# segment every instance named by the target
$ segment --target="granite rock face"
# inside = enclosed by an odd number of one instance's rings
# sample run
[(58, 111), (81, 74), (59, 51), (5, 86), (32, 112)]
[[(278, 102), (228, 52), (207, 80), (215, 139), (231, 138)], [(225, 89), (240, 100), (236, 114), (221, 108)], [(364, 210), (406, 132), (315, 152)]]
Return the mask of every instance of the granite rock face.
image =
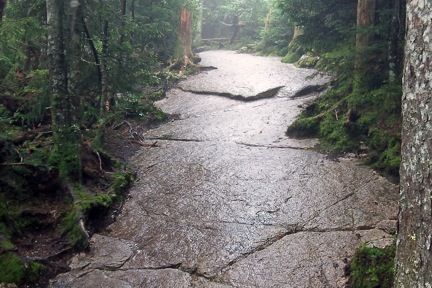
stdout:
[[(73, 258), (70, 272), (59, 276), (51, 282), (51, 287), (215, 287), (342, 287), (346, 284), (345, 267), (357, 247), (363, 243), (384, 247), (394, 240), (398, 203), (397, 187), (369, 169), (350, 159), (329, 160), (326, 156), (313, 151), (316, 140), (296, 140), (285, 137), (285, 130), (300, 112), (301, 107), (318, 95), (314, 94), (299, 98), (292, 97), (295, 92), (310, 85), (325, 84), (326, 78), (306, 79), (315, 72), (283, 64), (276, 58), (266, 58), (224, 51), (202, 53), (203, 64), (219, 68), (189, 78), (157, 104), (166, 112), (179, 115), (179, 119), (147, 132), (142, 136), (151, 143), (158, 141), (158, 147), (143, 148), (131, 159), (138, 170), (139, 179), (131, 191), (131, 196), (118, 219), (110, 228), (106, 236), (94, 235), (90, 252)], [(278, 87), (276, 94), (262, 99), (233, 99), (225, 95), (240, 95), (246, 98)]]

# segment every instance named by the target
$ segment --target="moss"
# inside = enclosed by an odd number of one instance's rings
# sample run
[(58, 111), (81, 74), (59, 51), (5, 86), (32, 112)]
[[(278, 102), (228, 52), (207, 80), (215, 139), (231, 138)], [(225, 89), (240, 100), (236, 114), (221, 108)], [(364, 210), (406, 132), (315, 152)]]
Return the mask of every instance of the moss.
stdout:
[(282, 58), (282, 62), (285, 63), (295, 63), (300, 59), (302, 55), (299, 53), (294, 51), (290, 51)]
[(291, 137), (300, 138), (305, 138), (310, 137), (317, 136), (319, 131), (319, 121), (317, 118), (309, 117), (301, 117), (295, 121), (288, 129), (286, 134)]
[(72, 209), (63, 219), (61, 226), (62, 231), (68, 236), (69, 241), (72, 246), (81, 249), (88, 247), (88, 239), (86, 232), (82, 228), (80, 222), (90, 213), (92, 209), (101, 208), (108, 209), (114, 201), (115, 195), (113, 194), (92, 194), (88, 192), (82, 187), (76, 186), (74, 189), (76, 200)]
[(10, 283), (21, 284), (25, 282), (33, 283), (37, 281), (45, 267), (41, 264), (36, 262), (31, 262), (27, 264), (17, 255), (14, 253), (7, 253), (0, 256), (0, 283)]
[(0, 256), (0, 283), (14, 283), (18, 284), (23, 282), (26, 274), (25, 266), (23, 262), (16, 254), (12, 253), (7, 253)]
[(323, 140), (321, 144), (328, 150), (332, 152), (344, 152), (353, 151), (358, 148), (359, 144), (353, 136), (349, 132), (346, 127), (346, 119), (342, 118), (337, 120), (333, 114), (327, 114), (324, 118), (320, 124), (320, 136)]
[(114, 192), (114, 193), (119, 194), (125, 191), (132, 183), (134, 179), (134, 177), (131, 173), (125, 172), (119, 172), (114, 174), (113, 182), (111, 187)]
[(296, 62), (296, 66), (302, 68), (312, 68), (316, 66), (320, 58), (316, 56), (309, 52), (308, 53), (300, 57), (300, 59)]
[(399, 174), (400, 156), (400, 144), (401, 140), (400, 131), (401, 122), (400, 107), (401, 90), (397, 83), (390, 85), (386, 84), (377, 89), (364, 92), (353, 91), (352, 81), (347, 80), (334, 83), (332, 88), (328, 91), (313, 104), (308, 107), (288, 129), (287, 135), (301, 138), (320, 136), (322, 150), (333, 153), (358, 152), (363, 143), (367, 145), (369, 154), (367, 164), (389, 176), (398, 178)]
[(4, 240), (0, 240), (0, 250), (10, 251), (11, 250), (15, 249), (15, 246), (10, 240), (6, 239), (2, 239)]
[(372, 247), (363, 246), (358, 249), (350, 264), (350, 283), (352, 288), (392, 288), (394, 277), (394, 271), (395, 245), (391, 245), (383, 249)]
[(37, 262), (31, 262), (28, 266), (26, 270), (26, 281), (32, 283), (36, 282), (38, 280), (42, 273), (45, 268), (45, 266)]
[(398, 176), (401, 159), (401, 154), (400, 139), (397, 138), (388, 133), (386, 133), (379, 129), (371, 129), (367, 143), (371, 150), (368, 161), (368, 163), (377, 169), (393, 176)]

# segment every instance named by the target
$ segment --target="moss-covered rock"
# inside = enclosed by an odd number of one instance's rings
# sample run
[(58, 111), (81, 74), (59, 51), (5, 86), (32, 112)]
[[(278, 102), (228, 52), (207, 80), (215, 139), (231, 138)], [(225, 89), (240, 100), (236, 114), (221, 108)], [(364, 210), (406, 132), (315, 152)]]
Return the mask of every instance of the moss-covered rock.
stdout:
[(309, 52), (300, 57), (300, 59), (296, 62), (296, 66), (300, 68), (314, 68), (317, 64), (320, 58), (321, 57), (316, 56)]

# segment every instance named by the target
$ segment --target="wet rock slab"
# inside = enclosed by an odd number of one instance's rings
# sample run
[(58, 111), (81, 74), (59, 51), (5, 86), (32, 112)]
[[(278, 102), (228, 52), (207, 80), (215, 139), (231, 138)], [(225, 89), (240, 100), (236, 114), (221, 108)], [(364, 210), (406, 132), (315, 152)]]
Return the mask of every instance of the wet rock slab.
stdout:
[(278, 57), (267, 57), (255, 56), (247, 54), (241, 54), (231, 51), (210, 51), (199, 54), (202, 58), (202, 66), (208, 66), (217, 67), (217, 69), (195, 75), (179, 85), (182, 90), (201, 94), (218, 95), (247, 101), (259, 98), (270, 98), (276, 96), (281, 89), (279, 97), (284, 96), (286, 97), (295, 95), (296, 92), (310, 84), (325, 83), (327, 78), (311, 80), (307, 80), (307, 77), (315, 73), (315, 70), (299, 69), (293, 66), (282, 63)]
[[(397, 187), (372, 171), (353, 160), (345, 159), (335, 162), (311, 149), (316, 142), (310, 140), (300, 141), (287, 138), (284, 133), (286, 128), (296, 117), (304, 104), (317, 96), (292, 99), (281, 90), (275, 97), (250, 102), (232, 99), (219, 95), (200, 95), (175, 89), (158, 104), (165, 112), (180, 114), (180, 119), (166, 124), (143, 135), (150, 143), (158, 140), (158, 147), (141, 149), (133, 158), (134, 165), (139, 166), (138, 181), (131, 191), (131, 196), (117, 222), (111, 225), (107, 235), (94, 235), (91, 252), (74, 257), (70, 272), (59, 276), (51, 282), (51, 287), (291, 287), (342, 287), (346, 284), (345, 267), (357, 247), (363, 243), (383, 247), (393, 242), (397, 211)], [(182, 84), (193, 88), (198, 84), (214, 90), (213, 79), (225, 80), (226, 85), (240, 85), (229, 81), (243, 81), (252, 94), (267, 87), (256, 86), (255, 82), (243, 78), (252, 65), (263, 68), (265, 73), (259, 76), (271, 86), (282, 84), (292, 90), (316, 83), (305, 79), (313, 71), (288, 68), (273, 59), (220, 51), (202, 54), (204, 63), (225, 68), (212, 76), (218, 69), (193, 77)], [(286, 68), (292, 72), (275, 78), (269, 73), (274, 64), (276, 72)]]

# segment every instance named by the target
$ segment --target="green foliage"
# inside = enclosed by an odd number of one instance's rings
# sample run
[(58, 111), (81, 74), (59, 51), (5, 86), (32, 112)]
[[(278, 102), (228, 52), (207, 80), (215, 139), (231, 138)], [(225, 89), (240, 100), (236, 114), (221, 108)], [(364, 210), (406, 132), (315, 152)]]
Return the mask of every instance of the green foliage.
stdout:
[(134, 178), (133, 174), (126, 172), (118, 172), (114, 174), (114, 175), (111, 188), (113, 192), (117, 195), (118, 195), (122, 193), (133, 183), (134, 179)]
[[(287, 55), (288, 51), (288, 46), (292, 39), (294, 30), (294, 26), (288, 17), (278, 6), (274, 5), (271, 7), (266, 19), (267, 29), (262, 30), (261, 35), (262, 40), (259, 42), (258, 50), (265, 55), (274, 54), (279, 56), (283, 56)], [(287, 63), (292, 63), (296, 61), (291, 62), (286, 62)], [(286, 61), (289, 59), (284, 59)]]
[(359, 152), (362, 144), (366, 144), (368, 148), (368, 156), (367, 163), (376, 169), (396, 178), (399, 174), (400, 156), (400, 127), (401, 123), (400, 112), (401, 90), (398, 84), (385, 85), (376, 90), (363, 94), (353, 91), (351, 81), (343, 81), (336, 84), (329, 90), (315, 103), (308, 107), (301, 115), (288, 129), (287, 134), (296, 137), (320, 137), (322, 148), (332, 153)]
[(22, 283), (26, 274), (26, 270), (23, 262), (16, 254), (12, 253), (7, 253), (0, 256), (0, 283)]
[(371, 149), (368, 162), (375, 168), (384, 172), (391, 175), (398, 175), (401, 161), (401, 154), (400, 139), (386, 133), (379, 129), (374, 129), (370, 130), (369, 135), (368, 144)]
[(161, 110), (154, 106), (153, 101), (147, 98), (143, 97), (143, 95), (137, 94), (129, 94), (123, 96), (119, 99), (117, 104), (116, 109), (118, 113), (122, 114), (123, 118), (142, 118), (140, 119), (148, 118), (153, 119), (157, 121), (161, 121), (165, 119), (166, 116)]
[(350, 265), (350, 283), (352, 288), (389, 288), (393, 287), (394, 275), (394, 262), (396, 247), (393, 245), (383, 249), (372, 247), (363, 246), (358, 249)]
[(14, 114), (12, 119), (22, 126), (27, 126), (32, 127), (44, 122), (47, 118), (49, 114), (49, 108), (51, 104), (49, 94), (49, 86), (46, 85), (48, 81), (48, 71), (44, 69), (42, 70), (35, 70), (30, 73), (28, 84), (22, 90), (22, 101), (20, 101), (22, 104)]
[(50, 155), (49, 162), (50, 166), (57, 167), (61, 178), (70, 180), (71, 179), (79, 179), (81, 171), (81, 146), (79, 140), (80, 135), (78, 131), (78, 127), (63, 127), (59, 128), (54, 138), (54, 146), (53, 150)]
[(356, 7), (357, 1), (353, 0), (348, 1), (344, 0), (316, 1), (312, 0), (277, 0), (276, 4), (290, 20), (293, 24), (301, 26), (305, 32), (299, 40), (302, 46), (310, 50), (315, 50), (319, 55), (326, 51), (331, 51), (341, 42), (346, 43), (353, 39), (354, 35), (356, 19)]
[(286, 55), (282, 58), (282, 62), (285, 63), (294, 63), (298, 61), (301, 58), (302, 54), (295, 51), (288, 51)]
[(320, 136), (323, 140), (322, 144), (325, 149), (332, 152), (341, 152), (356, 151), (359, 145), (355, 138), (351, 137), (347, 130), (345, 124), (347, 119), (335, 119), (335, 116), (331, 114), (326, 114), (323, 120), (320, 124)]
[(4, 254), (0, 255), (0, 283), (8, 283), (21, 284), (25, 282), (31, 283), (37, 279), (44, 268), (42, 264), (35, 262), (26, 263), (18, 256), (14, 253), (9, 252)]
[(320, 125), (319, 120), (319, 119), (302, 115), (288, 128), (287, 133), (288, 136), (292, 136), (298, 138), (304, 138), (316, 136), (318, 134)]

